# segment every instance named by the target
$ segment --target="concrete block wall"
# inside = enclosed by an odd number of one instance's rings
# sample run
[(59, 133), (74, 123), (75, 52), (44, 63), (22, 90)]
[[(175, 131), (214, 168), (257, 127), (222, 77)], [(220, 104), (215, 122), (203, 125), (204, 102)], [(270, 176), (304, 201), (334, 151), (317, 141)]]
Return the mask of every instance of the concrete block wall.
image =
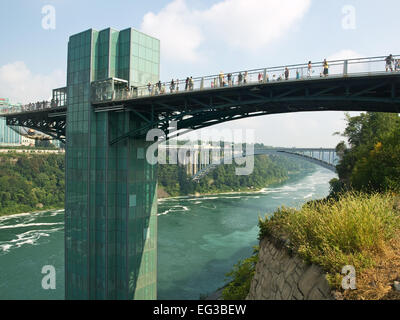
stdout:
[(261, 241), (260, 245), (259, 260), (256, 267), (256, 272), (251, 284), (250, 292), (246, 300), (333, 300), (334, 298), (329, 285), (323, 272), (320, 268), (314, 265), (309, 265), (296, 255), (291, 255), (289, 251), (284, 245), (284, 241), (266, 238)]

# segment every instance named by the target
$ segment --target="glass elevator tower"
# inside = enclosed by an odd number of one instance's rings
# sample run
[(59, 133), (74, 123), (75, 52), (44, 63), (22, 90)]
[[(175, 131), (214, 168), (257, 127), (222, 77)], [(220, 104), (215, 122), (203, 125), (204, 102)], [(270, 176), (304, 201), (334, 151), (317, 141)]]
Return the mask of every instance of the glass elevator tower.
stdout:
[(156, 83), (159, 79), (160, 41), (133, 29), (118, 31), (109, 28), (99, 32), (91, 29), (70, 37), (68, 45), (67, 99), (66, 190), (65, 233), (65, 263), (66, 299), (156, 299), (157, 295), (156, 279), (157, 273), (157, 167), (147, 163), (145, 156), (149, 143), (141, 138), (130, 138), (111, 146), (109, 141), (143, 125), (143, 120), (130, 112), (96, 112), (91, 103), (91, 90), (96, 83), (107, 81), (111, 83), (126, 83), (127, 87), (145, 85), (149, 82)]

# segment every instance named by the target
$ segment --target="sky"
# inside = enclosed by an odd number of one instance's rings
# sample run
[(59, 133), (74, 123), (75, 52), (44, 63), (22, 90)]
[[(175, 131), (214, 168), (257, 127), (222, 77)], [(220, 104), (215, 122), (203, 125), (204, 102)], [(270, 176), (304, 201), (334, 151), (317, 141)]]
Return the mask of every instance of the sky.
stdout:
[[(167, 81), (172, 78), (196, 77), (224, 72), (262, 68), (271, 66), (321, 61), (325, 58), (336, 59), (400, 54), (398, 15), (400, 11), (400, 2), (396, 0), (204, 0), (154, 0), (150, 1), (132, 0), (1, 0), (0, 8), (3, 17), (0, 21), (1, 39), (0, 62), (0, 97), (9, 98), (12, 103), (24, 103), (50, 98), (51, 89), (66, 86), (67, 43), (69, 36), (91, 28), (101, 30), (110, 27), (121, 30), (132, 27), (161, 39), (161, 81)], [(270, 146), (293, 147), (335, 147), (343, 138), (332, 133), (345, 130), (344, 112), (313, 112), (272, 115), (229, 122), (213, 127), (213, 129), (254, 129), (256, 141)]]

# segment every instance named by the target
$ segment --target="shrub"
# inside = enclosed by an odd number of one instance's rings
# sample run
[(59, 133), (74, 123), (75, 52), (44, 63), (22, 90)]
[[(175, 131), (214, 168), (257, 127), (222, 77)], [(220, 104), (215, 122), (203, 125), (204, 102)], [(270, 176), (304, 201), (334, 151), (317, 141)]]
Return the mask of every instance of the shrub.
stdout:
[(339, 200), (330, 199), (323, 202), (310, 202), (303, 206), (301, 210), (281, 208), (270, 219), (260, 220), (260, 238), (273, 235), (278, 236), (283, 234), (289, 238), (291, 249), (298, 253), (305, 261), (319, 265), (329, 274), (328, 279), (333, 287), (339, 287), (338, 281), (341, 270), (345, 265), (353, 265), (358, 271), (374, 266), (374, 256), (384, 250), (386, 243), (393, 239), (400, 230), (400, 213), (395, 207), (395, 196), (391, 194), (363, 194), (349, 193), (339, 197)]
[(227, 279), (225, 280), (230, 281), (227, 286), (223, 289), (222, 294), (222, 298), (225, 300), (245, 300), (249, 292), (251, 283), (255, 273), (255, 267), (258, 261), (258, 257), (259, 247), (254, 247), (254, 251), (252, 256), (242, 261), (242, 260), (235, 264), (232, 271), (226, 274)]

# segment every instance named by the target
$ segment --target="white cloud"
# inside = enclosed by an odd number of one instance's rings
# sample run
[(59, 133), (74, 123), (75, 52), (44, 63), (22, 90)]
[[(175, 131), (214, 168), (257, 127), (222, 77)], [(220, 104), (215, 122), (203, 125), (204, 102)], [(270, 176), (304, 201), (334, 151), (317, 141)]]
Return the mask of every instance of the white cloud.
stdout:
[(64, 72), (60, 70), (53, 71), (52, 73), (46, 75), (38, 74), (33, 74), (28, 68), (25, 63), (20, 61), (0, 66), (0, 97), (9, 98), (12, 103), (25, 103), (34, 102), (40, 100), (47, 100), (51, 97), (52, 89), (64, 86), (66, 78)]
[(155, 36), (161, 40), (161, 52), (168, 58), (172, 60), (183, 60), (189, 62), (197, 61), (199, 57), (196, 51), (200, 45), (204, 38), (199, 25), (193, 20), (194, 14), (187, 6), (184, 0), (175, 0), (164, 8), (157, 14), (150, 12), (145, 15), (140, 29), (144, 32)]
[(211, 40), (244, 50), (254, 50), (259, 49), (282, 37), (293, 28), (307, 12), (312, 0), (223, 0), (204, 10), (194, 10), (189, 8), (184, 0), (174, 0), (158, 13), (149, 12), (145, 15), (141, 27), (142, 31), (153, 35), (161, 39), (163, 55), (170, 60), (191, 62), (199, 60), (200, 56), (199, 50), (205, 39)]
[(311, 4), (311, 0), (225, 0), (214, 5), (208, 10), (201, 13), (206, 25), (212, 29), (222, 40), (233, 46), (245, 49), (257, 49), (265, 46), (284, 35), (304, 16)]

